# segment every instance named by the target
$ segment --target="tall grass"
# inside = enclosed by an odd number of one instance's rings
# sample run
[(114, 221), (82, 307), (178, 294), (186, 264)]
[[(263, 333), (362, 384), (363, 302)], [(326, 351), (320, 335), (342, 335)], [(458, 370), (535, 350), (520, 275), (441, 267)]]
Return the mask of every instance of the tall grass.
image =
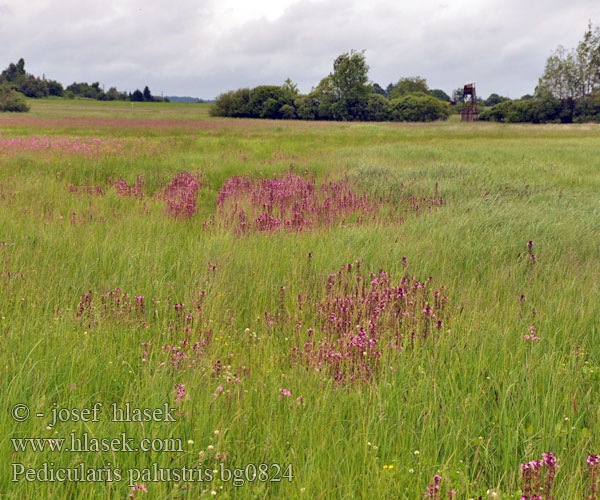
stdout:
[[(588, 491), (586, 457), (600, 450), (600, 340), (599, 335), (600, 221), (600, 129), (595, 126), (554, 126), (341, 124), (209, 119), (197, 105), (132, 106), (47, 100), (33, 103), (29, 118), (0, 122), (1, 139), (27, 136), (116, 137), (128, 146), (118, 154), (81, 155), (76, 152), (12, 151), (0, 157), (0, 334), (3, 350), (0, 425), (0, 492), (4, 498), (168, 498), (407, 498), (421, 498), (437, 473), (444, 495), (455, 489), (457, 498), (521, 498), (521, 465), (550, 451), (559, 458), (554, 498), (585, 498)], [(382, 369), (368, 381), (341, 386), (308, 363), (295, 362), (292, 349), (305, 340), (307, 328), (322, 329), (318, 314), (303, 311), (301, 328), (272, 318), (298, 316), (298, 294), (317, 304), (326, 298), (328, 275), (359, 260), (364, 275), (384, 270), (395, 279), (407, 276), (445, 286), (452, 313), (437, 334), (380, 361)], [(336, 223), (303, 231), (239, 232), (220, 224), (205, 225), (217, 211), (217, 194), (230, 176), (283, 177), (293, 163), (294, 172), (323, 183), (346, 178), (358, 192), (385, 200), (385, 215), (403, 215), (401, 224), (380, 217), (359, 223)], [(125, 473), (121, 482), (12, 482), (11, 462), (35, 468), (52, 461), (55, 468), (75, 466), (129, 468), (194, 466), (234, 468), (263, 463), (293, 464), (294, 480), (234, 486), (217, 481), (202, 483), (136, 481), (148, 489), (132, 492)], [(92, 453), (14, 452), (11, 437), (67, 437), (71, 432), (103, 438), (128, 437), (182, 438), (182, 452)], [(161, 194), (178, 172), (201, 173), (193, 217), (173, 217)], [(109, 420), (108, 405), (129, 402), (138, 407), (160, 407), (166, 402), (181, 410), (176, 422), (120, 423)], [(99, 422), (68, 422), (46, 429), (52, 407), (89, 408), (100, 400), (107, 410)], [(101, 295), (118, 288), (130, 297), (144, 296), (144, 314), (103, 310)], [(433, 196), (436, 187), (446, 203), (432, 210), (406, 211), (399, 201), (403, 195)], [(144, 179), (144, 197), (119, 196), (113, 185), (120, 177), (133, 185), (139, 175)], [(92, 289), (95, 316), (77, 316), (79, 302)], [(32, 417), (17, 424), (9, 412), (16, 403), (28, 404)], [(175, 306), (181, 304), (194, 317), (191, 328)], [(68, 186), (102, 186), (102, 196)], [(181, 363), (175, 363), (167, 345), (182, 350)], [(524, 339), (533, 325), (540, 342)]]

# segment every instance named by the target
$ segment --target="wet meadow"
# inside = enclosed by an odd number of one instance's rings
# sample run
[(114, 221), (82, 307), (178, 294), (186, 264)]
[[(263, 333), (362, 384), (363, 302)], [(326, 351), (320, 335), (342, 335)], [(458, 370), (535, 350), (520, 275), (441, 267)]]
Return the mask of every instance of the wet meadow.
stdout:
[[(254, 120), (210, 118), (206, 104), (118, 103), (35, 99), (27, 115), (0, 114), (0, 337), (4, 357), (0, 365), (0, 498), (123, 499), (509, 499), (600, 499), (600, 171), (600, 127), (596, 125), (514, 125), (448, 122), (425, 124), (353, 123)], [(172, 418), (115, 418), (113, 408), (168, 409)], [(95, 420), (85, 410), (102, 403)]]

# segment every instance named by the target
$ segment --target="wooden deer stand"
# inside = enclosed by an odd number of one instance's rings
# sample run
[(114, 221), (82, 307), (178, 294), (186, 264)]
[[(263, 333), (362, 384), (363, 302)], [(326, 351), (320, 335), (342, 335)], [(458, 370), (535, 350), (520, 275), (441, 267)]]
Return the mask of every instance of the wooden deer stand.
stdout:
[(477, 120), (478, 116), (477, 101), (475, 85), (474, 83), (469, 83), (464, 86), (463, 95), (462, 122), (473, 122)]

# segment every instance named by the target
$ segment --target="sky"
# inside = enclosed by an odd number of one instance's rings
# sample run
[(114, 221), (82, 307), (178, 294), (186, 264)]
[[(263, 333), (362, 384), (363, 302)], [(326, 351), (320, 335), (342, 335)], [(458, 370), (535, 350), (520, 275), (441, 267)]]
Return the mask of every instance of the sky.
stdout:
[(131, 91), (148, 85), (153, 94), (189, 96), (211, 99), (224, 91), (263, 84), (282, 84), (289, 76), (303, 92), (308, 92), (332, 71), (333, 62), (338, 55), (353, 50), (364, 50), (371, 80), (384, 87), (402, 77), (419, 76), (426, 78), (430, 88), (440, 88), (448, 93), (468, 82), (475, 82), (479, 96), (486, 97), (493, 92), (513, 98), (533, 92), (549, 56), (559, 44), (571, 49), (581, 40), (589, 21), (600, 26), (600, 2), (596, 0), (435, 0), (256, 0), (252, 1), (216, 0), (109, 0), (91, 2), (75, 0), (0, 0), (0, 69), (24, 57), (28, 73), (60, 81), (64, 84), (99, 81), (107, 89), (114, 85), (120, 90)]

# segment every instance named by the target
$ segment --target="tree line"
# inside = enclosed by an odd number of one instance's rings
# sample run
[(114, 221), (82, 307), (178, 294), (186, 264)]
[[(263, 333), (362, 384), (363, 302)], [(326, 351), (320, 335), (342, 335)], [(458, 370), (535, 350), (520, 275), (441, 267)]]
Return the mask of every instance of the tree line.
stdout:
[[(376, 83), (370, 83), (364, 52), (352, 51), (338, 56), (334, 62), (332, 72), (307, 94), (300, 94), (296, 85), (289, 78), (282, 86), (266, 85), (226, 92), (217, 97), (215, 105), (210, 112), (216, 116), (281, 119), (364, 121), (423, 121), (446, 120), (453, 111), (460, 111), (463, 98), (461, 88), (454, 90), (451, 97), (442, 90), (429, 88), (425, 79), (417, 76), (404, 78), (384, 88)], [(517, 100), (512, 100), (494, 93), (485, 100), (478, 101), (480, 120), (505, 122), (564, 123), (595, 121), (600, 122), (600, 28), (594, 28), (590, 22), (583, 38), (575, 48), (568, 50), (560, 45), (547, 60), (544, 73), (540, 79), (533, 95), (526, 95)], [(16, 63), (11, 63), (0, 75), (0, 111), (25, 111), (29, 109), (23, 96), (34, 98), (52, 96), (72, 98), (79, 97), (102, 100), (117, 100), (139, 102), (169, 101), (152, 95), (147, 85), (141, 92), (138, 88), (133, 93), (121, 92), (114, 87), (105, 92), (99, 83), (73, 83), (64, 89), (60, 82), (37, 77), (26, 72), (23, 58)]]
[(500, 122), (564, 123), (600, 121), (600, 27), (595, 28), (589, 22), (587, 30), (576, 48), (568, 50), (560, 45), (547, 60), (544, 72), (537, 85), (534, 96), (525, 96), (519, 100), (500, 102), (480, 114), (479, 119)]
[(369, 67), (366, 62), (364, 51), (351, 51), (337, 57), (333, 65), (333, 71), (306, 95), (300, 94), (296, 85), (289, 78), (282, 86), (262, 85), (251, 89), (247, 88), (226, 92), (217, 97), (215, 105), (210, 111), (213, 116), (280, 119), (360, 121), (430, 121), (447, 119), (451, 115), (450, 97), (439, 89), (429, 90), (426, 80), (419, 77), (404, 78), (384, 89), (379, 85), (369, 83), (368, 74)]
[(34, 98), (41, 98), (50, 96), (72, 98), (86, 98), (107, 101), (112, 101), (116, 100), (138, 102), (160, 102), (169, 100), (153, 95), (147, 85), (141, 92), (138, 88), (133, 92), (119, 92), (116, 87), (110, 87), (107, 92), (101, 87), (99, 82), (89, 83), (83, 82), (79, 83), (75, 82), (65, 88), (59, 81), (40, 78), (26, 72), (24, 59), (22, 58), (16, 63), (11, 63), (0, 75), (0, 111), (28, 111), (28, 106), (23, 97)]

